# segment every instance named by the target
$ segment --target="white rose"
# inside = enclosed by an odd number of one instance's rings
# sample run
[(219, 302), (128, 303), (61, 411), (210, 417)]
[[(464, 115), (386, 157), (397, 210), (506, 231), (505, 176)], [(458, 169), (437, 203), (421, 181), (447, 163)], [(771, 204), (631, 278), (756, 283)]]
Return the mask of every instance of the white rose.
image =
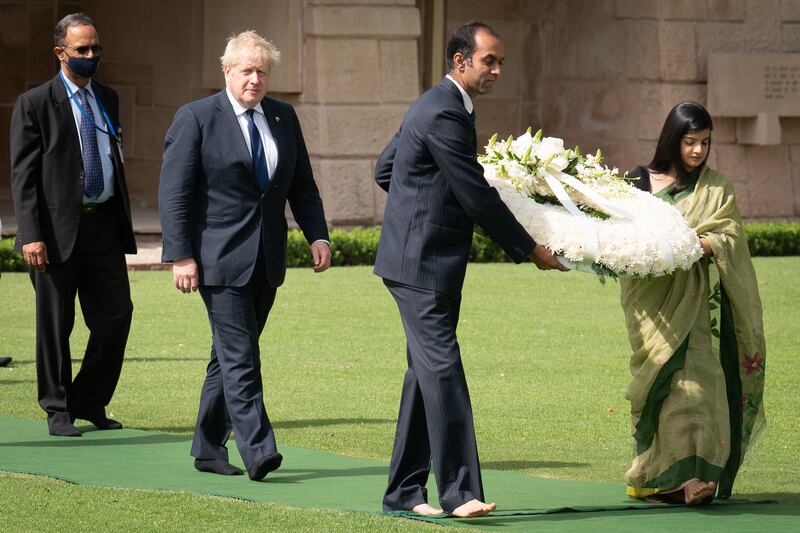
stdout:
[(517, 157), (522, 158), (529, 147), (532, 143), (532, 137), (530, 133), (526, 131), (526, 133), (516, 138), (511, 144), (510, 151), (516, 155)]
[(565, 156), (561, 155), (555, 157), (548, 166), (548, 169), (556, 171), (561, 171), (566, 168), (569, 164), (569, 160)]
[(532, 153), (540, 160), (546, 160), (556, 155), (564, 152), (564, 144), (562, 138), (546, 137), (541, 140), (541, 142), (533, 145)]
[(506, 164), (506, 170), (509, 177), (513, 178), (522, 179), (527, 178), (529, 173), (527, 169), (522, 165), (516, 162), (510, 162)]
[(497, 179), (499, 178), (496, 166), (493, 164), (482, 164), (484, 171), (484, 176), (488, 179)]

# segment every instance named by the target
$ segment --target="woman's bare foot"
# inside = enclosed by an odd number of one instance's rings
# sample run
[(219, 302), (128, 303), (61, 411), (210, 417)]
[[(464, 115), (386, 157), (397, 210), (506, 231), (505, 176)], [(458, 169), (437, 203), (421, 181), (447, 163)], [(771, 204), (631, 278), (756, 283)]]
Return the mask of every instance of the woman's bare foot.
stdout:
[(496, 509), (496, 503), (484, 503), (477, 499), (473, 499), (465, 503), (453, 510), (450, 514), (451, 516), (463, 518), (469, 518), (483, 516), (488, 514)]
[(703, 503), (714, 496), (717, 487), (715, 482), (705, 482), (698, 480), (691, 480), (684, 488), (684, 500), (687, 505), (697, 505)]
[(439, 515), (444, 513), (442, 509), (437, 509), (433, 507), (427, 503), (423, 503), (415, 506), (410, 510), (415, 513), (420, 515), (427, 516)]

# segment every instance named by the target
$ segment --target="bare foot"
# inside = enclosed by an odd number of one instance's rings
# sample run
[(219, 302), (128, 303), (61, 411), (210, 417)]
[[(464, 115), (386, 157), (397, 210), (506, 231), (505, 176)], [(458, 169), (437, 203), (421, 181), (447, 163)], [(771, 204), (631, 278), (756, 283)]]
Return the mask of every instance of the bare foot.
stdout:
[(691, 480), (684, 488), (684, 497), (686, 505), (697, 505), (705, 502), (708, 498), (712, 498), (714, 496), (716, 489), (716, 483), (712, 481), (707, 483), (699, 480)]
[(415, 513), (420, 515), (427, 516), (439, 515), (444, 513), (442, 509), (437, 509), (426, 503), (425, 503), (414, 506), (411, 511)]
[(465, 503), (453, 510), (450, 514), (451, 516), (463, 518), (469, 518), (483, 516), (488, 514), (496, 509), (496, 503), (484, 503), (477, 499), (473, 499)]

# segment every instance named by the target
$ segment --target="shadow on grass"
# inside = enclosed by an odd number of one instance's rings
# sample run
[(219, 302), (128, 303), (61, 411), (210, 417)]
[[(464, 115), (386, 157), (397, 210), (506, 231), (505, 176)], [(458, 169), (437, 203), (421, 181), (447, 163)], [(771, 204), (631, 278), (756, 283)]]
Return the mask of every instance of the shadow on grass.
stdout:
[(189, 362), (200, 361), (209, 362), (209, 356), (205, 356), (203, 357), (125, 357), (123, 363), (137, 363), (160, 362)]
[(32, 379), (14, 380), (10, 380), (2, 379), (4, 380), (0, 380), (0, 385), (13, 385), (20, 384), (35, 383), (36, 381)]
[[(122, 364), (131, 363), (173, 362), (191, 362), (202, 361), (207, 363), (209, 360), (209, 356), (187, 357), (149, 357), (145, 356), (141, 357), (134, 356), (132, 357), (125, 357)], [(11, 368), (32, 365), (36, 364), (34, 359), (19, 359), (15, 357), (11, 363), (5, 367), (1, 368)], [(78, 364), (84, 360), (80, 357), (74, 357), (70, 360), (72, 364)]]
[(738, 494), (732, 499), (739, 500), (773, 500), (783, 504), (794, 505), (800, 506), (800, 493), (795, 493), (777, 492), (775, 493), (756, 493)]
[(0, 368), (9, 368), (9, 369), (17, 367), (31, 365), (35, 364), (35, 360), (29, 359), (19, 359), (18, 357), (14, 357), (12, 361), (6, 366)]
[(316, 469), (312, 468), (285, 468), (281, 468), (277, 473), (267, 477), (262, 482), (273, 484), (291, 484), (313, 479), (348, 477), (377, 476), (386, 477), (388, 470), (388, 465), (377, 465), (375, 466), (370, 466), (347, 468), (335, 468), (331, 469), (323, 468)]
[[(272, 421), (273, 428), (278, 429), (293, 429), (321, 427), (340, 425), (362, 425), (385, 424), (395, 424), (396, 420), (390, 419), (350, 418), (334, 418), (332, 419), (308, 419), (294, 420)], [(155, 432), (173, 434), (181, 434), (194, 433), (195, 425), (179, 427), (174, 426), (168, 427), (136, 427), (138, 429)]]
[[(625, 530), (624, 521), (629, 518), (634, 520), (644, 517), (653, 517), (652, 525), (658, 525), (659, 518), (668, 514), (683, 513), (686, 525), (698, 526), (710, 519), (717, 519), (727, 516), (738, 517), (751, 516), (784, 518), (785, 517), (800, 517), (800, 506), (792, 505), (783, 505), (773, 500), (750, 500), (738, 499), (718, 502), (705, 506), (692, 506), (664, 504), (638, 504), (596, 507), (575, 506), (556, 509), (535, 509), (501, 510), (488, 516), (466, 520), (449, 517), (429, 519), (408, 515), (404, 513), (399, 515), (407, 518), (453, 526), (464, 524), (485, 528), (528, 527), (532, 528), (539, 527), (546, 529), (549, 522), (554, 528), (556, 523), (565, 522), (577, 522), (583, 520), (614, 519), (620, 531)], [(760, 495), (747, 495), (754, 497)]]
[(517, 460), (509, 460), (507, 461), (493, 461), (481, 462), (481, 467), (485, 469), (500, 470), (508, 471), (541, 468), (576, 468), (589, 466), (588, 463), (567, 462), (559, 461), (539, 461)]
[[(46, 448), (73, 448), (103, 446), (138, 445), (151, 444), (159, 444), (175, 442), (184, 442), (190, 440), (190, 437), (185, 436), (161, 434), (146, 435), (124, 436), (117, 438), (102, 439), (98, 440), (93, 439), (73, 437), (49, 437), (45, 440), (13, 442), (4, 442), (0, 443), (0, 447), (23, 447)], [(91, 426), (78, 426), (82, 433), (88, 434), (98, 430)], [(46, 431), (46, 427), (43, 423), (43, 431)]]
[(318, 419), (311, 419), (291, 420), (277, 421), (273, 422), (273, 426), (278, 429), (295, 429), (309, 427), (320, 427), (338, 425), (363, 425), (386, 424), (395, 424), (397, 420), (393, 419), (365, 418), (338, 418), (324, 419), (320, 418)]

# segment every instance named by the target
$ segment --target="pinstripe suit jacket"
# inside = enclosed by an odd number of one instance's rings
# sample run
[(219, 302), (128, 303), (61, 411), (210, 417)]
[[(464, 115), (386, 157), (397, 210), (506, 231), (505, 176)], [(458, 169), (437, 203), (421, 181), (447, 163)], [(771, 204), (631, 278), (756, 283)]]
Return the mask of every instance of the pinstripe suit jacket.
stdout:
[(526, 260), (536, 244), (501, 200), (496, 190), (488, 185), (483, 176), (483, 169), (476, 159), (476, 133), (457, 87), (445, 77), (438, 85), (421, 95), (405, 114), (400, 129), (381, 154), (377, 162), (375, 180), (388, 194), (380, 242), (374, 272), (382, 278), (412, 286), (447, 293), (457, 297), (461, 292), (475, 224), (477, 224), (518, 263)]

